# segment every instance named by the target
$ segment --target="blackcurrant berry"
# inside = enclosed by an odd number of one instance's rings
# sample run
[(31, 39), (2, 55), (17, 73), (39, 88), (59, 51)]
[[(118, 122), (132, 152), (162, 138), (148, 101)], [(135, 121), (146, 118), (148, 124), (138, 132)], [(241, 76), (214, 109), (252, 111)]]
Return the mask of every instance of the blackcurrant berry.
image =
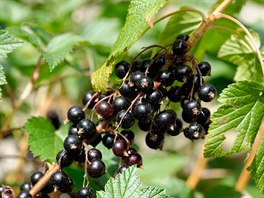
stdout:
[(130, 83), (127, 80), (119, 89), (120, 94), (125, 97), (133, 99), (137, 95), (137, 91), (135, 85)]
[(151, 104), (155, 106), (158, 105), (160, 105), (162, 101), (164, 98), (162, 91), (158, 90), (156, 90), (154, 91), (147, 96), (147, 101)]
[(56, 160), (60, 167), (63, 168), (71, 165), (73, 161), (72, 157), (64, 150), (60, 150), (62, 151), (59, 151), (56, 157)]
[(183, 95), (180, 87), (178, 86), (173, 86), (173, 88), (172, 86), (168, 92), (168, 99), (173, 102), (177, 102), (182, 101), (180, 100), (184, 97)]
[(205, 134), (205, 132), (202, 126), (196, 122), (193, 122), (189, 125), (190, 126), (184, 129), (184, 134), (186, 138), (193, 140), (201, 138), (203, 138)]
[(103, 161), (99, 159), (96, 159), (92, 160), (89, 164), (87, 169), (89, 176), (90, 176), (94, 178), (98, 178), (105, 174), (105, 165)]
[(89, 102), (88, 108), (92, 109), (96, 103), (97, 96), (95, 96), (96, 93), (95, 92), (90, 90), (90, 91), (87, 92), (83, 95), (82, 100), (83, 105), (85, 105)]
[(99, 150), (95, 148), (92, 148), (88, 150), (87, 156), (89, 161), (92, 161), (94, 159), (102, 159), (102, 154)]
[(121, 139), (120, 140), (116, 140), (113, 144), (112, 149), (113, 152), (116, 156), (121, 157), (124, 155), (128, 148), (127, 142)]
[(136, 167), (140, 167), (142, 164), (142, 158), (140, 154), (136, 153), (135, 154), (134, 152), (130, 154), (127, 159), (127, 163), (129, 166), (136, 165), (138, 166)]
[(64, 147), (67, 152), (72, 153), (79, 153), (81, 151), (82, 145), (82, 141), (78, 136), (74, 135), (69, 135), (69, 137), (68, 135), (64, 141)]
[(91, 141), (93, 142), (90, 142), (90, 146), (91, 144), (94, 148), (95, 147), (102, 141), (102, 137), (100, 133), (99, 136), (98, 134), (96, 138)]
[(125, 138), (131, 143), (129, 144), (133, 144), (134, 138), (135, 136), (133, 131), (126, 129), (127, 130), (122, 130), (121, 133), (124, 137), (125, 135)]
[(210, 110), (204, 107), (201, 109), (201, 112), (198, 116), (196, 121), (200, 124), (204, 125), (205, 124), (209, 121), (211, 114)]
[(123, 96), (121, 96), (116, 98), (115, 98), (112, 103), (113, 108), (115, 113), (116, 113), (122, 110), (129, 108), (130, 104), (130, 101)]
[(123, 165), (120, 167), (119, 166), (118, 172), (122, 174), (123, 172), (129, 168), (129, 166), (125, 164)]
[(77, 125), (78, 130), (81, 137), (84, 138), (89, 139), (87, 140), (92, 139), (96, 136), (96, 128), (95, 124), (90, 120), (88, 119), (84, 119), (80, 121)]
[(132, 81), (134, 85), (138, 84), (139, 86), (139, 81), (145, 76), (143, 72), (137, 71), (133, 72), (132, 72), (130, 76), (131, 83)]
[(113, 114), (113, 106), (109, 103), (105, 101), (102, 101), (98, 104), (96, 104), (95, 109), (95, 110), (99, 116), (105, 119), (106, 119), (110, 118)]
[(180, 56), (184, 55), (187, 51), (188, 47), (185, 41), (183, 40), (177, 39), (177, 40), (173, 42), (173, 44), (172, 48), (173, 54)]
[(85, 162), (86, 156), (85, 152), (86, 154), (84, 147), (82, 147), (82, 148), (78, 153), (74, 153), (71, 155), (74, 161), (81, 163)]
[(141, 72), (145, 72), (148, 67), (149, 69), (149, 66), (152, 60), (150, 59), (145, 59), (141, 62), (140, 66), (140, 70)]
[(125, 129), (130, 129), (128, 128), (132, 127), (135, 122), (135, 119), (132, 113), (128, 112), (125, 111), (127, 110), (121, 110), (121, 111), (117, 113), (116, 118), (117, 123), (120, 123), (121, 121), (121, 127)]
[(79, 133), (78, 135), (78, 130), (77, 126), (73, 125), (71, 125), (68, 130), (68, 135), (77, 135), (78, 137)]
[(162, 111), (156, 115), (154, 119), (155, 121), (156, 126), (161, 130), (166, 130), (169, 126), (175, 122), (176, 117), (176, 113), (172, 110), (164, 110)]
[(67, 174), (62, 171), (58, 171), (51, 175), (50, 182), (54, 188), (58, 190), (63, 193), (70, 192), (72, 191), (73, 187), (73, 182), (72, 180)]
[(68, 110), (67, 114), (68, 118), (72, 123), (76, 124), (81, 120), (85, 118), (85, 114), (82, 109), (81, 107), (77, 106), (73, 106)]
[(160, 75), (158, 77), (158, 81), (162, 83), (161, 84), (167, 87), (172, 85), (173, 84), (175, 79), (173, 73), (170, 69), (168, 69), (160, 73)]
[(188, 115), (185, 111), (182, 111), (182, 118), (186, 123), (190, 123), (196, 119), (197, 117), (196, 116), (192, 116)]
[(139, 90), (145, 93), (149, 93), (153, 91), (154, 84), (153, 80), (149, 77), (147, 76), (143, 76), (142, 78), (138, 80), (135, 84), (138, 90)]
[(211, 66), (207, 61), (203, 61), (199, 63), (198, 66), (199, 69), (203, 77), (204, 76), (210, 76), (211, 74)]
[(132, 112), (135, 118), (139, 120), (145, 120), (151, 117), (154, 110), (151, 104), (146, 102), (138, 102), (140, 103), (136, 103), (132, 110)]
[(192, 76), (193, 72), (191, 68), (189, 66), (185, 65), (181, 65), (181, 66), (176, 67), (174, 71), (175, 75), (175, 79), (181, 82), (187, 82), (188, 79)]
[(183, 86), (185, 86), (185, 89), (188, 90), (188, 94), (191, 92), (189, 91), (197, 92), (199, 88), (201, 85), (202, 83), (203, 85), (204, 80), (203, 78), (196, 74), (194, 75), (192, 75)]
[[(17, 198), (32, 198), (32, 195), (27, 191), (22, 191), (18, 194)], [(2, 197), (5, 198), (5, 196)]]
[(167, 129), (167, 133), (172, 136), (176, 136), (180, 134), (181, 130), (183, 125), (181, 120), (177, 118), (173, 124)]
[(115, 73), (118, 78), (123, 79), (126, 75), (129, 69), (129, 63), (125, 61), (120, 61), (122, 62), (118, 62), (115, 66)]
[(103, 136), (102, 141), (103, 145), (109, 149), (112, 148), (114, 141), (115, 135), (110, 133), (107, 133)]
[(182, 40), (187, 41), (189, 39), (189, 35), (185, 34), (181, 34), (179, 35), (178, 35), (176, 39), (178, 40)]
[(31, 176), (31, 182), (33, 186), (42, 178), (44, 174), (42, 172), (38, 171), (36, 172), (34, 172)]
[(196, 117), (200, 114), (201, 110), (201, 105), (198, 101), (194, 100), (190, 100), (192, 101), (187, 102), (183, 108), (184, 113), (185, 112), (187, 116), (192, 118)]
[(143, 131), (149, 131), (151, 127), (152, 121), (151, 119), (146, 119), (148, 120), (139, 120), (138, 123), (139, 128)]
[[(23, 183), (20, 187), (20, 191), (28, 191), (29, 193), (30, 189), (31, 191), (32, 185), (30, 182), (27, 182)], [(0, 193), (1, 193), (1, 192), (0, 191)]]
[(79, 189), (77, 193), (77, 198), (94, 198), (94, 190), (90, 187), (83, 187)]
[(198, 96), (201, 100), (205, 102), (209, 102), (213, 100), (216, 96), (217, 93), (215, 87), (213, 85), (209, 84), (205, 84), (201, 86), (198, 91)]
[(154, 149), (162, 149), (164, 141), (164, 136), (163, 134), (156, 131), (150, 131), (152, 132), (148, 132), (145, 139), (146, 144), (149, 148)]

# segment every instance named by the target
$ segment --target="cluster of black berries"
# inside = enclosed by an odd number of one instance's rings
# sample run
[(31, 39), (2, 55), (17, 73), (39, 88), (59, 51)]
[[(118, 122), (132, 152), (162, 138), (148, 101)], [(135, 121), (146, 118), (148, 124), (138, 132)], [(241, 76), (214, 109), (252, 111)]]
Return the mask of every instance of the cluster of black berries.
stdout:
[[(102, 159), (102, 154), (96, 147), (101, 141), (106, 148), (111, 149), (114, 155), (120, 158), (120, 162), (116, 174), (121, 173), (132, 165), (142, 166), (142, 157), (132, 146), (134, 139), (134, 133), (130, 128), (136, 123), (141, 130), (147, 133), (145, 139), (146, 145), (152, 149), (162, 149), (164, 142), (165, 134), (172, 136), (176, 136), (183, 132), (186, 137), (192, 140), (202, 138), (207, 134), (210, 122), (210, 111), (206, 108), (201, 106), (201, 101), (206, 102), (212, 101), (216, 96), (216, 90), (213, 85), (205, 83), (203, 77), (211, 75), (211, 65), (206, 61), (198, 63), (193, 56), (186, 54), (188, 50), (188, 46), (186, 42), (190, 37), (184, 34), (178, 36), (174, 43), (167, 47), (162, 47), (155, 56), (149, 59), (140, 60), (137, 56), (131, 63), (124, 61), (118, 62), (115, 66), (115, 73), (117, 77), (123, 80), (122, 83), (117, 90), (113, 88), (104, 93), (89, 91), (83, 95), (82, 100), (84, 107), (76, 106), (72, 106), (67, 113), (68, 121), (72, 123), (68, 131), (68, 135), (64, 141), (64, 150), (60, 151), (56, 158), (61, 170), (52, 175), (49, 182), (42, 190), (40, 195), (46, 194), (54, 190), (58, 190), (62, 192), (71, 192), (73, 185), (72, 180), (63, 172), (63, 168), (71, 165), (74, 161), (80, 163), (84, 163), (85, 171), (84, 179), (87, 179), (87, 184), (79, 190), (77, 197), (94, 197), (94, 192), (89, 186), (87, 177), (98, 178), (102, 176), (105, 172), (105, 165)], [(180, 103), (182, 108), (182, 116), (178, 117), (173, 109), (169, 108), (169, 102)], [(37, 180), (33, 173), (34, 178), (27, 188), (21, 188), (22, 192), (28, 192), (31, 186), (35, 184)], [(182, 120), (190, 124), (183, 130), (183, 124)], [(86, 116), (86, 109), (89, 109), (89, 116)], [(40, 178), (44, 175), (38, 172)]]

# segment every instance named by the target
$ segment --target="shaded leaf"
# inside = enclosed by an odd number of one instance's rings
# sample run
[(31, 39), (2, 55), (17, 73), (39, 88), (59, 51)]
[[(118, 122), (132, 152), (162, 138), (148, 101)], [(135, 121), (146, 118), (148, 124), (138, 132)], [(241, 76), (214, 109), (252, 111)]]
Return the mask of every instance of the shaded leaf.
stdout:
[[(4, 73), (2, 65), (0, 63), (0, 86), (2, 85), (7, 84), (7, 83)], [(0, 88), (0, 102), (2, 98), (2, 91), (1, 86)]]
[(55, 130), (51, 123), (46, 119), (42, 117), (32, 117), (28, 119), (23, 128), (25, 131), (29, 133), (29, 137), (28, 142), (31, 151), (33, 152), (34, 156), (39, 156), (42, 161), (47, 161), (45, 160), (52, 162), (56, 161), (55, 157), (59, 151), (63, 149), (63, 142), (67, 134), (68, 129), (68, 125), (63, 125), (59, 130), (55, 132)]
[(261, 192), (264, 193), (264, 136), (260, 145), (260, 146), (252, 163), (249, 168), (248, 168), (251, 173), (251, 177), (252, 176)]
[[(244, 150), (250, 147), (253, 143), (262, 120), (264, 115), (264, 86), (260, 84), (250, 81), (239, 81), (239, 82), (229, 85), (228, 88), (224, 89), (220, 96), (219, 100), (223, 105), (219, 107), (217, 111), (213, 114), (212, 119), (213, 122), (210, 126), (209, 133), (206, 139), (204, 154), (207, 157), (219, 157), (233, 154)], [(232, 130), (236, 130), (236, 137), (234, 142), (230, 149), (226, 152), (222, 150), (222, 145), (226, 138), (224, 134)]]
[(100, 91), (105, 91), (109, 82), (109, 78), (113, 68), (114, 62), (128, 50), (143, 34), (148, 27), (152, 25), (153, 19), (156, 13), (166, 4), (167, 0), (151, 0), (153, 1), (145, 0), (132, 0), (129, 6), (128, 13), (125, 24), (120, 33), (117, 39), (114, 44), (113, 48), (106, 63), (100, 68), (92, 75), (92, 84), (95, 90)]
[[(239, 30), (238, 29), (237, 34), (232, 34), (231, 36), (221, 47), (218, 54), (219, 58), (221, 58), (230, 62), (238, 66), (237, 71), (234, 78), (236, 81), (241, 80), (253, 80), (259, 82), (263, 81), (263, 77), (260, 64), (255, 49), (252, 49), (251, 43), (248, 36), (243, 32)], [(252, 34), (257, 44), (257, 47), (260, 48), (260, 40), (258, 34), (254, 32), (252, 32)]]
[(12, 52), (15, 49), (21, 46), (23, 42), (14, 37), (6, 31), (2, 30), (0, 30), (0, 59), (6, 58), (8, 53)]
[(141, 193), (142, 192), (140, 196), (142, 197), (149, 198), (170, 198), (170, 196), (168, 195), (166, 195), (166, 193), (164, 189), (160, 189), (155, 187), (144, 187), (141, 189)]

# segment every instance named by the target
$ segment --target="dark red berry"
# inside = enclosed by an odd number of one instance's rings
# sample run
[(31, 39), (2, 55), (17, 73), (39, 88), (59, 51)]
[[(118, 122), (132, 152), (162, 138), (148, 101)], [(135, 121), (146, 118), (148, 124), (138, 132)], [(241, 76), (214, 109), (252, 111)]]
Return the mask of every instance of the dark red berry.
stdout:
[(134, 152), (130, 154), (127, 159), (127, 163), (129, 166), (136, 165), (138, 166), (136, 167), (140, 167), (142, 164), (142, 158), (140, 154)]
[(111, 104), (105, 101), (102, 101), (98, 104), (96, 104), (95, 109), (98, 115), (103, 118), (106, 119), (110, 118), (113, 114), (113, 108)]
[(94, 190), (90, 187), (83, 187), (79, 189), (77, 193), (77, 198), (94, 198)]
[(95, 148), (92, 148), (88, 150), (87, 156), (89, 161), (91, 161), (95, 159), (102, 159), (102, 154), (99, 150)]
[(120, 140), (116, 140), (113, 145), (112, 148), (113, 153), (117, 156), (120, 157), (122, 157), (124, 155), (128, 148), (128, 146), (126, 142), (127, 141), (125, 141), (121, 139)]
[(103, 161), (99, 159), (96, 159), (92, 160), (89, 164), (87, 169), (88, 173), (88, 175), (94, 178), (98, 178), (105, 174), (105, 165)]

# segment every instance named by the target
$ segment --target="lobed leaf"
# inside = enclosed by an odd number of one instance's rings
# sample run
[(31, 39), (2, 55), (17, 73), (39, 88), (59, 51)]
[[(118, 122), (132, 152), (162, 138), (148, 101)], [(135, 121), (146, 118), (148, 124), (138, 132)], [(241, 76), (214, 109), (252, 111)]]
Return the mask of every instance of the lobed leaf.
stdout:
[(2, 59), (6, 58), (8, 53), (10, 53), (15, 49), (21, 46), (23, 42), (14, 37), (6, 31), (4, 30), (0, 30), (0, 59)]
[[(213, 114), (212, 119), (213, 122), (210, 127), (208, 137), (207, 135), (204, 153), (205, 157), (218, 157), (230, 155), (244, 150), (250, 147), (253, 143), (255, 139), (257, 132), (262, 121), (264, 116), (264, 85), (251, 81), (239, 81), (239, 82), (229, 85), (228, 88), (224, 89), (220, 96), (219, 101), (224, 104), (219, 107), (217, 111)], [(222, 145), (226, 138), (224, 134), (234, 129), (236, 133), (236, 137), (232, 146), (228, 151), (223, 151)]]
[(165, 190), (159, 189), (160, 188), (148, 187), (143, 187), (140, 181), (137, 168), (136, 166), (132, 166), (125, 171), (121, 174), (118, 174), (116, 178), (110, 178), (106, 184), (105, 187), (105, 191), (97, 191), (97, 198), (131, 198), (129, 197), (138, 198), (143, 198), (156, 197), (163, 198), (168, 197), (170, 196), (166, 195)]
[(260, 147), (259, 147), (255, 157), (252, 163), (248, 169), (251, 173), (251, 177), (252, 176), (261, 192), (264, 193), (264, 137), (263, 137), (261, 142)]
[(152, 27), (153, 23), (153, 19), (156, 13), (166, 4), (167, 0), (151, 0), (153, 1), (145, 0), (132, 0), (129, 6), (128, 13), (125, 24), (120, 33), (117, 39), (114, 44), (113, 48), (106, 63), (100, 68), (92, 75), (92, 84), (95, 90), (100, 91), (106, 91), (109, 80), (110, 75), (113, 69), (114, 62), (128, 50), (143, 34), (148, 27)]
[[(232, 34), (231, 36), (221, 47), (218, 54), (218, 57), (228, 61), (238, 66), (237, 71), (234, 78), (236, 81), (241, 80), (251, 80), (259, 82), (263, 82), (263, 77), (259, 60), (258, 60), (256, 51), (252, 47), (251, 43), (248, 36), (243, 32), (239, 30), (238, 29), (237, 34)], [(252, 36), (253, 36), (258, 46), (256, 47), (260, 48), (260, 39), (257, 33), (253, 32), (252, 31)]]
[(46, 119), (42, 117), (32, 117), (27, 120), (27, 121), (23, 127), (23, 128), (29, 135), (28, 143), (32, 152), (35, 156), (39, 156), (42, 161), (47, 161), (54, 162), (56, 156), (59, 151), (63, 149), (63, 141), (67, 134), (67, 130), (68, 126), (67, 125), (63, 125), (59, 130), (60, 131), (55, 131), (55, 130), (51, 123)]

